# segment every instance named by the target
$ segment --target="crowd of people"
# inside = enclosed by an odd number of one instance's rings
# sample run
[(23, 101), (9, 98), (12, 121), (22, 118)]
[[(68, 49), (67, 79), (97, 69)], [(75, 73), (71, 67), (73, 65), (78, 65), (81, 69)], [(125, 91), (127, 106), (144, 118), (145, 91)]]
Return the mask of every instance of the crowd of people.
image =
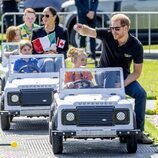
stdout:
[[(142, 86), (137, 81), (141, 74), (143, 65), (143, 49), (142, 45), (138, 39), (137, 39), (129, 33), (130, 26), (131, 20), (124, 14), (114, 14), (111, 18), (110, 29), (101, 28), (95, 29), (95, 25), (89, 25), (90, 23), (93, 24), (93, 19), (95, 19), (97, 4), (98, 6), (98, 1), (89, 1), (93, 3), (92, 4), (83, 4), (87, 1), (76, 0), (76, 5), (78, 9), (79, 23), (75, 24), (74, 28), (81, 36), (88, 37), (92, 38), (91, 56), (94, 60), (96, 58), (94, 50), (95, 43), (95, 39), (98, 38), (102, 41), (103, 45), (103, 49), (101, 55), (98, 67), (122, 67), (124, 75), (124, 82), (125, 90), (126, 94), (130, 96), (135, 99), (135, 109), (137, 125), (137, 128), (142, 131), (138, 138), (139, 143), (147, 144), (151, 144), (153, 141), (150, 139), (143, 133), (144, 129), (144, 122), (146, 102), (146, 93)], [(30, 43), (25, 43), (21, 49), (21, 54), (28, 54), (24, 52), (24, 48), (28, 49), (29, 54), (63, 54), (65, 58), (70, 57), (75, 69), (86, 65), (87, 61), (87, 56), (83, 49), (72, 48), (68, 52), (69, 46), (69, 41), (68, 32), (66, 28), (59, 26), (59, 18), (56, 10), (52, 7), (45, 7), (42, 13), (42, 18), (43, 26), (39, 26), (35, 24), (36, 17), (35, 12), (32, 8), (25, 9), (23, 19), (24, 23), (16, 27), (11, 26), (7, 28), (7, 41), (10, 42), (22, 40), (30, 41)], [(41, 52), (36, 51), (35, 46), (33, 41), (53, 34), (51, 33), (55, 33), (55, 38), (56, 44), (55, 48), (51, 49), (44, 50)], [(18, 65), (25, 63), (31, 63), (36, 64), (36, 61), (20, 61), (14, 66), (15, 71), (19, 71)], [(130, 72), (130, 66), (133, 60), (133, 72)], [(84, 40), (85, 42), (85, 38), (83, 38), (83, 43), (81, 44), (81, 48), (85, 48)], [(68, 74), (68, 79), (72, 79), (73, 78), (73, 74)], [(47, 63), (46, 61), (42, 60), (40, 65), (44, 65), (42, 63)], [(85, 9), (83, 6), (86, 5), (89, 9)], [(84, 13), (85, 18), (81, 16), (84, 16), (80, 13)], [(89, 77), (91, 77), (90, 74), (85, 74)], [(6, 56), (10, 56), (7, 53)], [(74, 76), (75, 77), (80, 77), (78, 76)], [(9, 38), (12, 37), (12, 39)]]

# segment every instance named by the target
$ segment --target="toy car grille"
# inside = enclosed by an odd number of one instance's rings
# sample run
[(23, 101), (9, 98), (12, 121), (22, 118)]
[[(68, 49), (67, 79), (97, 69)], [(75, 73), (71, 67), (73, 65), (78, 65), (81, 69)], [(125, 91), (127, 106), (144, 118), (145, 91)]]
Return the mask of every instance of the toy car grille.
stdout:
[(80, 107), (82, 106), (78, 107), (77, 108), (77, 126), (110, 126), (114, 125), (114, 119), (113, 121), (114, 111), (114, 106), (105, 107), (97, 106), (98, 107), (94, 106)]
[(21, 102), (21, 106), (36, 106), (34, 105), (39, 106), (49, 106), (52, 102), (52, 97), (53, 89), (28, 89), (30, 90), (26, 89), (22, 89), (24, 90), (21, 90), (21, 97), (22, 95)]
[(39, 88), (53, 88), (52, 85), (23, 85), (18, 88), (20, 89), (26, 89)]

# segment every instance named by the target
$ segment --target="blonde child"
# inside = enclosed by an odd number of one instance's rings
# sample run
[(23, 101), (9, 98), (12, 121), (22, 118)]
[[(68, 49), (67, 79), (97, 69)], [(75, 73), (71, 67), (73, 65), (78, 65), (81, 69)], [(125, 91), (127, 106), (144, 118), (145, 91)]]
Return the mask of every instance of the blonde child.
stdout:
[[(83, 50), (85, 49), (77, 48), (71, 47), (73, 48), (70, 48), (67, 54), (67, 58), (68, 57), (70, 58), (74, 68), (78, 68), (85, 67), (87, 63), (87, 55), (85, 51)], [(91, 78), (93, 78), (91, 73), (86, 71), (82, 72), (83, 73), (79, 72), (74, 72), (76, 73), (70, 72), (66, 72), (65, 75), (65, 80), (64, 78), (65, 83), (66, 83), (82, 79), (91, 80), (93, 79)]]

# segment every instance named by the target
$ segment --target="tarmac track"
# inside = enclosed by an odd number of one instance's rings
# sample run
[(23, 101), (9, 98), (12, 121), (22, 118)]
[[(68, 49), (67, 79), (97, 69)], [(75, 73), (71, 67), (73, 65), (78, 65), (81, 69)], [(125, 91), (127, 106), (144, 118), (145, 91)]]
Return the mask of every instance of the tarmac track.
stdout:
[(48, 140), (48, 123), (46, 118), (32, 118), (32, 119), (24, 117), (20, 117), (18, 118), (14, 118), (11, 124), (11, 129), (4, 132), (0, 130), (0, 144), (6, 143), (10, 143), (11, 141), (15, 141), (18, 143), (18, 147), (14, 148), (7, 146), (0, 146), (0, 158), (52, 158), (56, 157), (61, 158), (158, 158), (158, 147), (154, 147), (150, 145), (138, 145), (137, 154), (128, 154), (126, 150), (126, 144), (121, 144), (118, 139), (110, 140), (99, 140), (101, 139), (93, 140), (91, 139), (87, 141), (83, 140), (79, 140), (71, 139), (64, 141), (64, 147), (63, 154), (59, 155), (53, 155), (51, 147)]

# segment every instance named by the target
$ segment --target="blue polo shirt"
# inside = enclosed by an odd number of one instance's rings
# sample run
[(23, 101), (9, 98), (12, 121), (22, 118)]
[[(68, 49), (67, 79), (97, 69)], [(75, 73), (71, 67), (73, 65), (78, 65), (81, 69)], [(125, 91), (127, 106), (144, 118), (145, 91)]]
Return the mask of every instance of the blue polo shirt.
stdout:
[(31, 68), (28, 67), (24, 68), (22, 72), (30, 73), (35, 71), (36, 69), (39, 70), (39, 68), (37, 64), (38, 64), (38, 60), (34, 58), (29, 58), (28, 60), (21, 58), (22, 59), (17, 59), (14, 64), (14, 69), (13, 67), (14, 72), (19, 72), (19, 71), (23, 66), (27, 65), (33, 67), (35, 67), (35, 69)]

